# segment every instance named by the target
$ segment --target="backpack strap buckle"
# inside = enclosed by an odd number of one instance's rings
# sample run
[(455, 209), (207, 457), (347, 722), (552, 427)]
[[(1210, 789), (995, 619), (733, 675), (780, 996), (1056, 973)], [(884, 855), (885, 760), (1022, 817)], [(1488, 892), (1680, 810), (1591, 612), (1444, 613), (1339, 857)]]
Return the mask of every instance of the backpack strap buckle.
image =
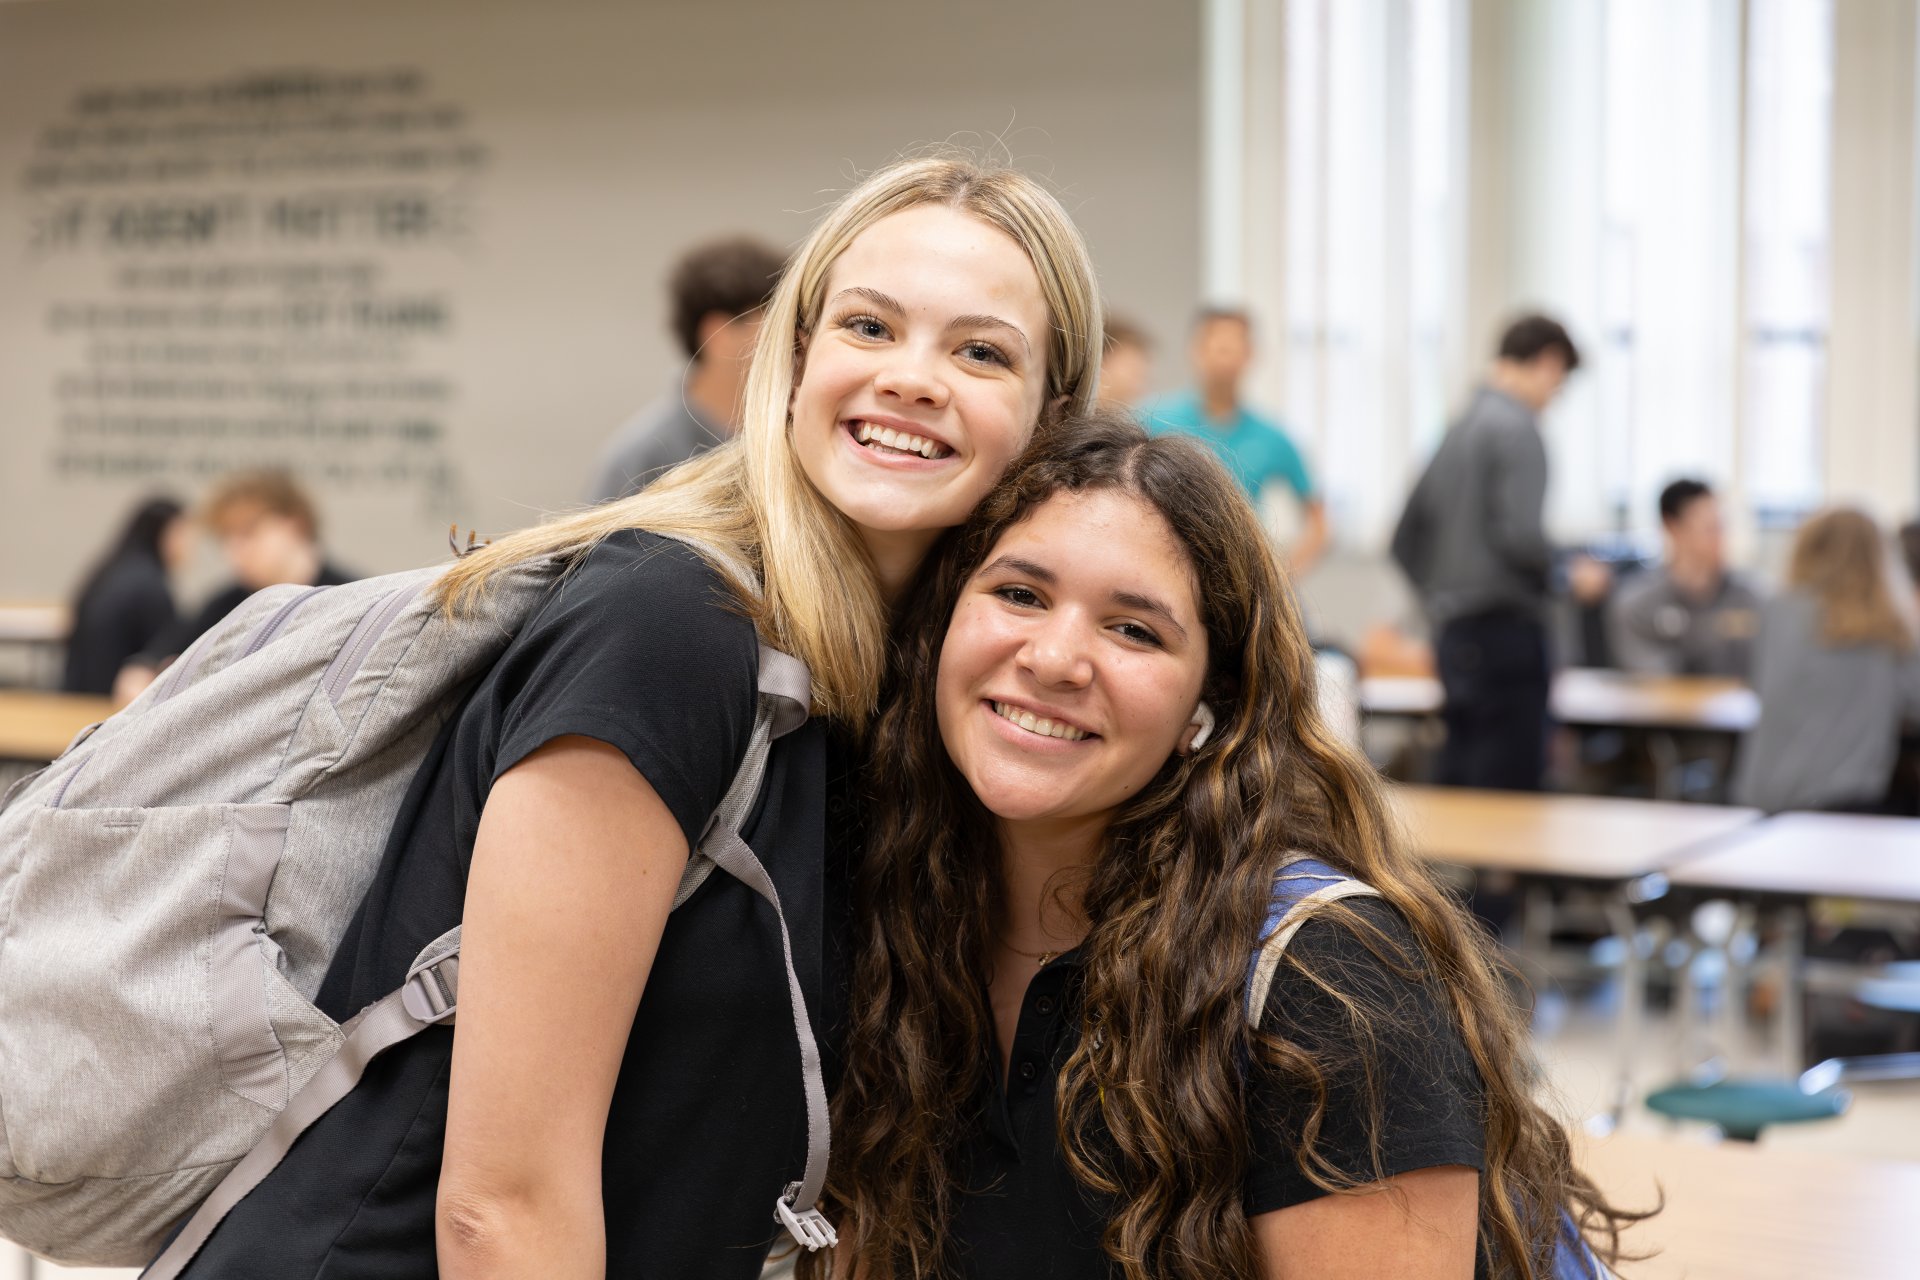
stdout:
[(457, 952), (411, 972), (402, 989), (402, 1003), (409, 1014), (422, 1023), (431, 1024), (442, 1022), (455, 1016), (457, 1001), (457, 976), (459, 957)]
[(796, 1181), (788, 1184), (786, 1190), (776, 1202), (776, 1218), (800, 1245), (810, 1251), (833, 1247), (838, 1243), (837, 1234), (831, 1224), (816, 1206), (797, 1213), (792, 1206), (792, 1201), (802, 1184)]

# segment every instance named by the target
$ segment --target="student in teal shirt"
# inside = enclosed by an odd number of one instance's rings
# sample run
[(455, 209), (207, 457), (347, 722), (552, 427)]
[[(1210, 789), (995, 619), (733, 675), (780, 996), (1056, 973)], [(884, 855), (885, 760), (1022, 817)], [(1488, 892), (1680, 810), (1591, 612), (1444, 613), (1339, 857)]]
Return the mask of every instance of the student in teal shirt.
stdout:
[(1250, 319), (1243, 310), (1210, 307), (1200, 312), (1194, 327), (1191, 353), (1197, 381), (1196, 388), (1154, 401), (1139, 411), (1142, 420), (1152, 434), (1185, 434), (1206, 443), (1219, 457), (1257, 505), (1267, 484), (1279, 482), (1291, 489), (1303, 507), (1305, 528), (1289, 552), (1290, 568), (1297, 577), (1309, 571), (1325, 550), (1329, 533), (1324, 502), (1315, 488), (1300, 451), (1278, 425), (1247, 408), (1240, 399), (1240, 385), (1253, 357)]

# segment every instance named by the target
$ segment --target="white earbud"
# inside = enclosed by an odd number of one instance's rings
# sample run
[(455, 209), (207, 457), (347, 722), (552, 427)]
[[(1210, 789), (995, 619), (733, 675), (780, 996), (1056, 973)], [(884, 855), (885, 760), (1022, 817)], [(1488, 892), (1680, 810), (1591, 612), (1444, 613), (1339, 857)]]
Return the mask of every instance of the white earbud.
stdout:
[(1198, 704), (1192, 722), (1199, 727), (1188, 745), (1188, 751), (1198, 751), (1209, 739), (1216, 725), (1215, 715), (1210, 706), (1203, 701)]

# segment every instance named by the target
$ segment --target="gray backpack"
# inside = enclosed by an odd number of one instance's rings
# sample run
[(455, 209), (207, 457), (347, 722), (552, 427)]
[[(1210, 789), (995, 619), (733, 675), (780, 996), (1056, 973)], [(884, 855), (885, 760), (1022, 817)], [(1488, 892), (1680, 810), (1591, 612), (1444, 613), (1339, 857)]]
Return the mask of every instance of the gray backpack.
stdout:
[[(274, 1168), (300, 1134), (354, 1087), (372, 1057), (456, 1012), (459, 928), (421, 950), (403, 986), (339, 1025), (311, 1002), (382, 857), (402, 798), (442, 725), (557, 580), (551, 563), (532, 563), (505, 572), (482, 604), (455, 620), (432, 603), (433, 568), (324, 588), (277, 587), (258, 593), (196, 643), (128, 709), (82, 733), (56, 762), (14, 786), (0, 804), (0, 1234), (56, 1261), (98, 1265), (146, 1265), (188, 1218), (147, 1276), (169, 1280), (184, 1268), (224, 1215)], [(680, 906), (716, 865), (780, 908), (772, 882), (739, 833), (759, 790), (772, 740), (804, 722), (810, 705), (810, 674), (798, 660), (762, 646), (758, 711), (745, 760), (699, 843), (673, 905)], [(834, 1233), (814, 1206), (827, 1166), (826, 1104), (818, 1053), (780, 920), (809, 1116), (806, 1176), (781, 1195), (774, 1212), (803, 1246), (824, 1247)]]

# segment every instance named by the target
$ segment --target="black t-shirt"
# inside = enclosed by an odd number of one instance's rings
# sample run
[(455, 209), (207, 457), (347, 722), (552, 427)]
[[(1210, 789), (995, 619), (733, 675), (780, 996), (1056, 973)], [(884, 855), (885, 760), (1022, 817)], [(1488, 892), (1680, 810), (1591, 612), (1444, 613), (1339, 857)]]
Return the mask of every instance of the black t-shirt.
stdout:
[(72, 693), (108, 695), (121, 666), (151, 645), (162, 632), (176, 623), (176, 609), (165, 569), (157, 558), (143, 549), (130, 549), (105, 566), (92, 580), (74, 606), (73, 628), (67, 642), (62, 690)]
[[(1029, 986), (1015, 1035), (1008, 1080), (992, 1082), (980, 1108), (985, 1119), (963, 1148), (961, 1166), (968, 1193), (959, 1198), (953, 1226), (963, 1275), (989, 1280), (1015, 1276), (1068, 1280), (1111, 1280), (1122, 1273), (1100, 1250), (1100, 1234), (1112, 1209), (1075, 1179), (1059, 1148), (1056, 1125), (1057, 1074), (1078, 1042), (1079, 956), (1070, 952), (1041, 971)], [(1384, 1087), (1379, 1146), (1384, 1177), (1446, 1164), (1483, 1168), (1484, 1128), (1480, 1077), (1440, 995), (1433, 985), (1409, 982), (1384, 965), (1352, 931), (1332, 921), (1308, 921), (1289, 944), (1291, 951), (1369, 1006), (1393, 1011), (1380, 1025), (1377, 1064)], [(1353, 1067), (1330, 1079), (1318, 1149), (1339, 1168), (1359, 1178), (1372, 1178), (1367, 1093), (1360, 1070), (1361, 1045), (1338, 1001), (1284, 963), (1270, 989), (1262, 1026)], [(1252, 1154), (1243, 1201), (1249, 1217), (1306, 1202), (1323, 1194), (1298, 1167), (1299, 1133), (1310, 1104), (1263, 1065), (1247, 1081)], [(1411, 931), (1396, 911), (1376, 898), (1348, 902), (1410, 956), (1418, 954)]]
[[(683, 544), (630, 531), (608, 538), (558, 589), (469, 696), (420, 770), (399, 817), (384, 863), (327, 976), (317, 1003), (341, 1019), (398, 986), (418, 949), (460, 920), (477, 822), (492, 782), (545, 742), (584, 734), (622, 749), (695, 841), (733, 778), (752, 732), (758, 660), (757, 635), (713, 571)], [(805, 1122), (798, 1052), (773, 909), (730, 875), (716, 873), (670, 918), (633, 1025), (608, 1117), (602, 1167), (609, 1277), (756, 1277), (775, 1231), (775, 1197), (804, 1170)], [(301, 1138), (284, 1162), (225, 1222), (187, 1273), (195, 1276), (351, 1279), (434, 1276), (434, 1199), (442, 1153), (453, 1030), (433, 1028), (374, 1061), (362, 1084)], [(816, 721), (775, 742), (761, 796), (743, 833), (774, 879), (792, 934), (795, 959), (816, 1028), (837, 1024), (838, 1010), (822, 1010), (824, 737)]]

